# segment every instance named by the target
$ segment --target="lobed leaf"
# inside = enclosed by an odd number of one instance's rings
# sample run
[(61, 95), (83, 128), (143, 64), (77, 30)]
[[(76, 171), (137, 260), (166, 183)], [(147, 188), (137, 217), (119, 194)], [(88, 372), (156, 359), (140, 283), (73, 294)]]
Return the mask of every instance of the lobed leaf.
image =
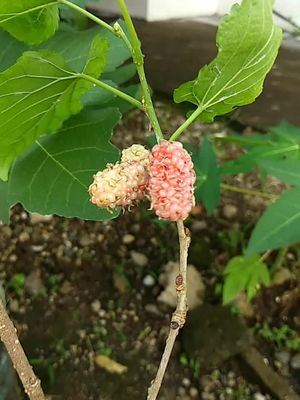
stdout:
[[(79, 112), (83, 107), (80, 97), (91, 88), (94, 84), (82, 79), (69, 68), (60, 54), (44, 50), (39, 52), (26, 52), (11, 68), (0, 74), (0, 179), (7, 180), (9, 169), (13, 160), (29, 148), (40, 135), (55, 132), (68, 117)], [(84, 70), (86, 74), (96, 77), (104, 70), (108, 45), (105, 39), (96, 36), (93, 42)]]
[(197, 78), (180, 86), (174, 93), (174, 100), (178, 103), (187, 101), (197, 106), (199, 110), (199, 119), (208, 122), (213, 121), (216, 116), (225, 114), (237, 107), (252, 103), (262, 91), (264, 79), (274, 63), (281, 41), (282, 34), (280, 29), (273, 24), (272, 9), (273, 0), (243, 0), (242, 5), (234, 5), (230, 14), (223, 18), (218, 30), (217, 37), (218, 55), (212, 62), (201, 69)]
[(112, 130), (120, 118), (119, 110), (110, 108), (102, 111), (86, 110), (68, 120), (57, 133), (40, 138), (29, 150), (17, 159), (14, 163), (7, 183), (0, 182), (0, 217), (4, 222), (8, 222), (8, 213), (10, 206), (20, 202), (26, 210), (43, 214), (55, 214), (70, 217), (77, 217), (89, 220), (105, 220), (114, 218), (119, 212), (111, 213), (104, 209), (100, 209), (90, 203), (89, 199), (88, 188), (93, 179), (93, 175), (99, 170), (104, 169), (107, 163), (114, 163), (119, 157), (119, 150), (110, 143)]
[(59, 22), (58, 2), (51, 0), (1, 0), (0, 7), (0, 28), (2, 28), (8, 32), (18, 40), (26, 43), (30, 45), (34, 45), (42, 43), (52, 36), (53, 36), (58, 28)]

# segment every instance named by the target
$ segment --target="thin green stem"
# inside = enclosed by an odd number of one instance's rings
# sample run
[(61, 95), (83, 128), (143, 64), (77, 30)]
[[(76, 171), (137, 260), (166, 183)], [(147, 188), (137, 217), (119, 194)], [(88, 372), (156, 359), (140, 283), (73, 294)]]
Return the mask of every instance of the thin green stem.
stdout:
[(108, 30), (112, 33), (115, 34), (115, 31), (113, 27), (104, 21), (94, 15), (81, 7), (67, 0), (58, 0), (58, 3), (63, 4), (74, 10), (90, 19), (102, 27)]
[(170, 141), (174, 141), (177, 140), (184, 131), (186, 129), (194, 122), (201, 113), (203, 111), (202, 107), (199, 106), (189, 117), (172, 135), (170, 138)]
[(134, 25), (124, 0), (118, 0), (119, 5), (127, 27), (131, 41), (132, 47), (132, 54), (134, 62), (135, 63), (143, 92), (144, 101), (145, 105), (144, 109), (147, 114), (149, 118), (156, 136), (157, 141), (159, 142), (164, 139), (160, 126), (153, 104), (150, 91), (149, 86), (146, 79), (144, 68), (144, 58), (141, 49), (140, 42), (137, 35)]
[(76, 76), (76, 77), (85, 79), (85, 80), (89, 81), (95, 85), (99, 86), (99, 87), (104, 89), (119, 97), (135, 106), (136, 107), (140, 109), (143, 109), (143, 104), (139, 101), (133, 97), (125, 93), (120, 90), (109, 85), (97, 79), (83, 73), (79, 73), (74, 75)]
[(223, 183), (222, 182), (221, 187), (225, 190), (226, 190), (247, 195), (249, 195), (259, 197), (266, 199), (272, 200), (276, 197), (271, 194), (262, 192), (234, 186)]

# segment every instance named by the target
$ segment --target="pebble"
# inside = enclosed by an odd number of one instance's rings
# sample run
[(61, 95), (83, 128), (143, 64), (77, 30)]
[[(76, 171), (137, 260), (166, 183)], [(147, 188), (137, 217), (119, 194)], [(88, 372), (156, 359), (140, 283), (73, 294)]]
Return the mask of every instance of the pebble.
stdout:
[(125, 244), (130, 244), (135, 241), (135, 236), (134, 236), (130, 234), (125, 234), (122, 239), (122, 242)]
[(94, 300), (91, 304), (91, 308), (93, 312), (98, 313), (99, 313), (99, 312), (101, 309), (101, 302), (98, 300)]
[(192, 387), (191, 387), (189, 391), (189, 395), (193, 398), (198, 399), (199, 397), (199, 393), (197, 389), (198, 388)]
[(148, 258), (143, 254), (135, 251), (131, 251), (131, 257), (133, 261), (137, 266), (142, 267), (146, 266), (148, 263)]
[(278, 361), (283, 365), (287, 365), (289, 363), (290, 359), (291, 356), (289, 351), (283, 350), (284, 351), (279, 351), (275, 353), (275, 356)]
[(158, 307), (154, 304), (146, 304), (144, 308), (146, 312), (148, 312), (150, 314), (160, 316), (163, 314), (159, 311)]
[(151, 275), (146, 275), (143, 280), (143, 285), (147, 287), (151, 287), (155, 285), (155, 278)]
[(8, 238), (10, 238), (12, 235), (12, 229), (8, 226), (2, 226), (1, 229), (1, 233)]
[(263, 394), (259, 393), (254, 393), (253, 399), (256, 400), (266, 400), (266, 398)]
[(46, 293), (46, 289), (43, 283), (39, 270), (33, 270), (27, 277), (24, 285), (25, 289), (30, 295), (35, 296), (39, 294)]
[(191, 382), (186, 376), (184, 379), (183, 377), (182, 384), (184, 387), (190, 387), (191, 383)]
[(30, 217), (31, 224), (35, 224), (42, 223), (50, 222), (52, 220), (53, 216), (51, 215), (43, 215), (36, 213), (32, 213), (31, 212)]
[(202, 231), (206, 229), (207, 229), (207, 223), (204, 219), (203, 221), (194, 221), (192, 224), (191, 229), (193, 232), (197, 232)]
[(85, 234), (80, 237), (79, 242), (80, 246), (85, 247), (87, 247), (93, 244), (93, 240), (89, 235)]
[(11, 311), (16, 313), (17, 312), (19, 311), (19, 304), (18, 300), (14, 299), (10, 300), (8, 304), (9, 304), (9, 307)]
[(298, 353), (294, 355), (291, 360), (291, 366), (294, 370), (295, 369), (299, 370), (300, 368), (300, 353)]
[(29, 233), (25, 231), (23, 232), (21, 232), (19, 236), (19, 240), (22, 244), (23, 243), (27, 241), (29, 241), (30, 237)]
[(232, 219), (237, 216), (238, 212), (238, 208), (234, 205), (230, 204), (228, 204), (223, 207), (223, 213), (224, 217), (228, 219)]

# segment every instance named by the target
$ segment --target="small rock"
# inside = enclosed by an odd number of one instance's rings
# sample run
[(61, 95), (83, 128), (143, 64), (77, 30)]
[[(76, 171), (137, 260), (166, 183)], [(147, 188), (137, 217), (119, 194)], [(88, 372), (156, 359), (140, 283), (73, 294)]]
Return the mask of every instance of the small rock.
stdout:
[(64, 281), (62, 285), (59, 290), (62, 295), (67, 295), (71, 292), (73, 288), (70, 282), (68, 281)]
[(262, 394), (258, 392), (256, 393), (254, 393), (253, 399), (256, 400), (266, 400), (266, 397)]
[(99, 243), (103, 242), (103, 241), (105, 237), (105, 235), (103, 234), (98, 234), (97, 236), (97, 240)]
[(24, 285), (25, 289), (30, 295), (35, 296), (40, 294), (44, 294), (46, 293), (46, 289), (41, 278), (40, 272), (39, 270), (35, 270), (29, 274), (25, 280), (25, 284)]
[(191, 381), (187, 378), (185, 378), (187, 377), (183, 378), (182, 383), (184, 387), (190, 387), (191, 383)]
[(5, 237), (10, 238), (12, 235), (12, 229), (8, 226), (6, 225), (1, 227), (1, 232)]
[(189, 394), (192, 398), (197, 399), (199, 398), (199, 393), (197, 389), (198, 388), (192, 387), (191, 387), (189, 391)]
[(300, 353), (298, 353), (294, 355), (291, 360), (291, 366), (294, 370), (295, 369), (299, 370), (300, 368)]
[(98, 313), (99, 313), (99, 312), (101, 309), (101, 304), (99, 300), (94, 300), (91, 304), (91, 308), (93, 312)]
[(38, 253), (42, 251), (44, 248), (44, 246), (42, 245), (32, 245), (31, 248), (33, 251)]
[(30, 236), (28, 232), (24, 231), (25, 232), (21, 232), (19, 236), (19, 240), (22, 244), (23, 243), (30, 240)]
[(254, 310), (252, 305), (248, 299), (246, 294), (245, 293), (241, 293), (237, 295), (233, 302), (235, 304), (239, 311), (241, 315), (247, 318), (252, 318), (254, 315)]
[(230, 204), (226, 204), (223, 208), (222, 212), (223, 212), (224, 217), (228, 219), (232, 219), (237, 216), (238, 212), (238, 208), (234, 205)]
[(31, 224), (46, 223), (50, 222), (53, 218), (53, 216), (51, 215), (43, 215), (36, 213), (32, 213), (31, 212), (30, 217)]
[(280, 285), (286, 282), (295, 280), (296, 278), (294, 274), (287, 268), (281, 268), (277, 271), (276, 271), (272, 280), (272, 284), (276, 285)]
[(151, 287), (155, 285), (155, 280), (153, 276), (151, 275), (146, 275), (143, 280), (143, 285), (147, 287)]
[(135, 251), (131, 251), (131, 257), (133, 261), (137, 266), (142, 267), (146, 266), (148, 263), (148, 258), (143, 254)]
[(291, 355), (289, 351), (283, 350), (275, 353), (275, 356), (278, 361), (284, 366), (285, 366), (289, 363)]
[(19, 310), (19, 304), (18, 300), (14, 299), (13, 299), (11, 300), (10, 300), (8, 304), (9, 304), (9, 307), (11, 311), (17, 313)]
[(135, 236), (134, 236), (130, 234), (125, 234), (122, 239), (122, 242), (125, 244), (130, 244), (134, 242), (135, 240)]
[(123, 294), (126, 293), (129, 287), (129, 286), (128, 282), (124, 276), (114, 273), (113, 276), (113, 282), (114, 286), (119, 292)]
[(199, 232), (204, 230), (207, 229), (207, 222), (204, 220), (200, 221), (194, 221), (191, 226), (191, 230), (194, 232)]
[[(177, 301), (177, 294), (175, 285), (175, 281), (178, 274), (178, 262), (173, 262), (171, 261), (163, 267), (163, 271), (159, 278), (159, 283), (166, 288), (158, 297), (158, 301), (159, 301), (172, 307), (176, 307)], [(188, 265), (187, 272), (187, 285), (188, 289), (187, 294), (187, 301), (189, 309), (193, 309), (202, 304), (204, 296), (205, 288), (200, 272), (192, 265)]]
[(85, 247), (87, 247), (93, 244), (93, 240), (92, 239), (89, 235), (85, 234), (84, 234), (80, 237), (79, 242), (80, 246)]
[(145, 304), (144, 310), (150, 314), (158, 316), (161, 316), (162, 314), (159, 310), (155, 304), (147, 304), (146, 306)]

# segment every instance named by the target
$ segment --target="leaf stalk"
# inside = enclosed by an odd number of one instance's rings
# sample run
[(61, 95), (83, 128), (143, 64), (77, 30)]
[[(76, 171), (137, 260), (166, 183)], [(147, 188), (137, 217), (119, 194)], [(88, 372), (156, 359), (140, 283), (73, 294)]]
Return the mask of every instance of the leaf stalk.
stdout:
[(118, 2), (130, 36), (132, 47), (132, 54), (133, 60), (136, 66), (137, 71), (141, 84), (145, 104), (144, 109), (148, 116), (156, 136), (157, 142), (159, 142), (164, 139), (156, 113), (153, 104), (149, 87), (146, 77), (144, 67), (144, 56), (143, 56), (139, 40), (132, 20), (127, 8), (126, 4), (124, 0), (118, 0)]

